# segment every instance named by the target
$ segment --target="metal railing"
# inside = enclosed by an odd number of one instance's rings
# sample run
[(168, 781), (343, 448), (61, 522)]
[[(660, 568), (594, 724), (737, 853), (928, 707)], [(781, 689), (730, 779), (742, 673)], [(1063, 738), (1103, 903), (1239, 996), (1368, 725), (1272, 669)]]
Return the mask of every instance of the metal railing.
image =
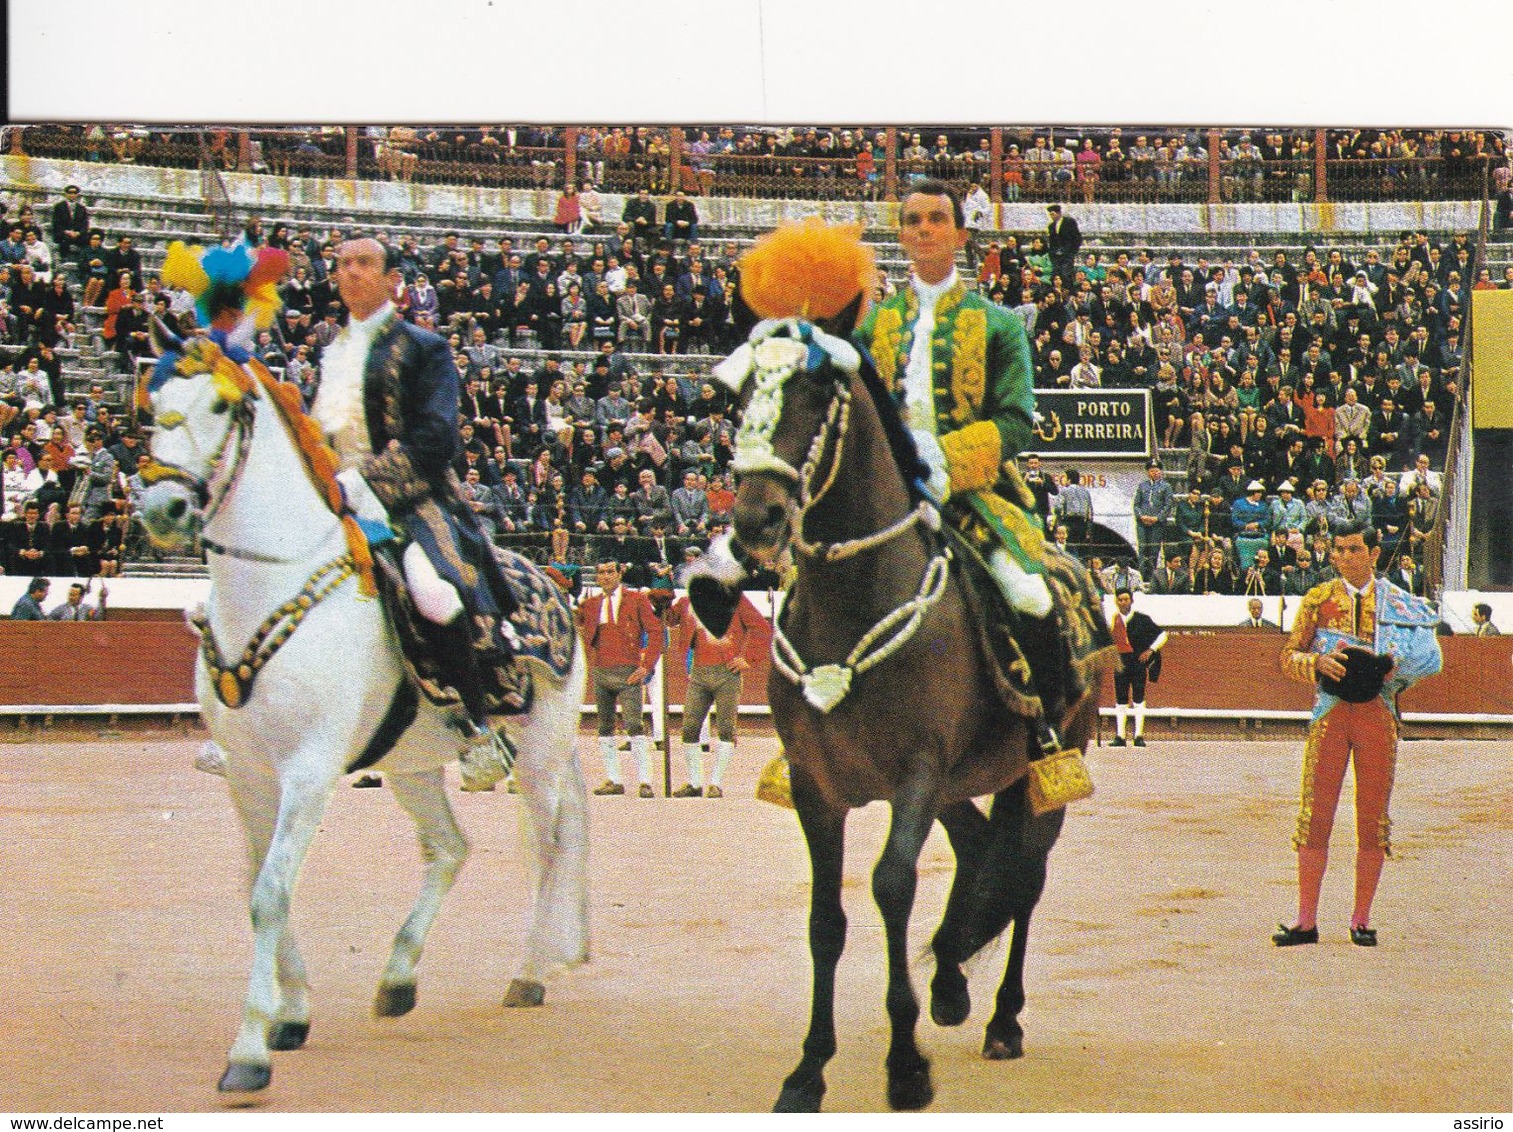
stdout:
[[(1435, 130), (1393, 131), (1367, 144), (1347, 144), (1360, 131), (1151, 127), (1146, 133), (1109, 127), (1028, 127), (1017, 126), (825, 129), (816, 131), (745, 127), (737, 143), (731, 129), (714, 128), (722, 140), (712, 152), (688, 143), (705, 132), (677, 127), (623, 127), (610, 132), (580, 127), (301, 127), (145, 126), (88, 124), (40, 124), (10, 130), (11, 151), (76, 160), (196, 167), (205, 147), (223, 170), (298, 176), (359, 178), (544, 190), (587, 179), (608, 192), (685, 190), (702, 195), (827, 200), (896, 200), (912, 181), (929, 176), (960, 186), (979, 180), (995, 200), (1136, 203), (1287, 203), (1406, 200), (1480, 200), (1488, 170), (1507, 161), (1506, 141), (1497, 133)], [(1265, 147), (1246, 142), (1251, 133), (1265, 141)]]

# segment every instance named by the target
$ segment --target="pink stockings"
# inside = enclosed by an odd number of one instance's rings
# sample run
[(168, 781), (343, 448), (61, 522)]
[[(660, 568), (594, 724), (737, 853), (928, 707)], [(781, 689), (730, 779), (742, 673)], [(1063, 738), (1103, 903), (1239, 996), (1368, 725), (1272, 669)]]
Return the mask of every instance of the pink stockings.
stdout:
[(1396, 722), (1385, 702), (1379, 697), (1365, 704), (1338, 703), (1311, 728), (1304, 752), (1302, 796), (1294, 844), (1298, 851), (1299, 902), (1297, 928), (1315, 928), (1321, 886), (1326, 868), (1330, 836), (1347, 764), (1354, 763), (1357, 847), (1352, 927), (1366, 927), (1388, 846), (1388, 807), (1395, 768)]
[[(1298, 876), (1299, 898), (1298, 915), (1295, 926), (1306, 930), (1315, 927), (1321, 887), (1327, 864), (1328, 848), (1318, 849), (1303, 847), (1298, 850)], [(1351, 927), (1366, 927), (1369, 923), (1370, 911), (1386, 854), (1381, 849), (1357, 846), (1354, 907), (1350, 923)]]

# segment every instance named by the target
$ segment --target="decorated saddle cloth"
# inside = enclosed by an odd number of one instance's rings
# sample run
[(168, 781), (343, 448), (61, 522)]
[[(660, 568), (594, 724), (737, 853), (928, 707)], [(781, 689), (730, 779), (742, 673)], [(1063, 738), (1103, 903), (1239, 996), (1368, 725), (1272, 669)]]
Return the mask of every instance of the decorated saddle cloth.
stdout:
[[(517, 553), (494, 546), (494, 556), (514, 599), (515, 611), (508, 617), (522, 648), (515, 657), (491, 646), (497, 637), (497, 627), (483, 614), (474, 614), (469, 637), (478, 654), (485, 681), (485, 699), (490, 714), (509, 715), (528, 712), (533, 702), (535, 677), (539, 674), (556, 682), (565, 678), (571, 667), (575, 651), (577, 627), (568, 597), (541, 568)], [(451, 706), (461, 702), (456, 692), (445, 681), (424, 630), (425, 622), (412, 602), (398, 556), (381, 550), (373, 556), (383, 604), (397, 635), (409, 680), (433, 705)]]
[[(1066, 709), (1100, 687), (1103, 671), (1117, 656), (1097, 592), (1085, 568), (1075, 559), (1048, 545), (1040, 559), (1044, 578), (1053, 598), (1052, 633), (1036, 633), (1010, 605), (989, 572), (984, 555), (993, 548), (981, 538), (980, 528), (970, 522), (947, 523), (941, 528), (952, 547), (963, 595), (978, 630), (979, 646), (989, 665), (1002, 704), (1013, 714), (1026, 717), (1048, 716), (1054, 726)], [(1047, 706), (1042, 700), (1040, 688), (1048, 689), (1056, 702)], [(1036, 667), (1044, 670), (1036, 679), (1031, 676)]]

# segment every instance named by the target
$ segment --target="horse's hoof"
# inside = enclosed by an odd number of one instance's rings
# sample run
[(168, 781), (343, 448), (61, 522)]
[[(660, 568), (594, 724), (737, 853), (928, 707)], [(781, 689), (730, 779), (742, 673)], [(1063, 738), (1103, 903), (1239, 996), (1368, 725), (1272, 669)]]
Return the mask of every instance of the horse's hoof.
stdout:
[(960, 1026), (970, 1015), (971, 1004), (967, 981), (957, 973), (954, 979), (946, 978), (939, 971), (932, 981), (930, 1013), (935, 1024), (944, 1027)]
[(399, 1017), (407, 1014), (415, 1007), (417, 1000), (417, 991), (415, 982), (392, 984), (381, 984), (375, 997), (374, 1012), (376, 1017)]
[(285, 1021), (274, 1025), (269, 1031), (267, 1043), (271, 1050), (280, 1051), (296, 1050), (303, 1047), (308, 1037), (310, 1027), (308, 1022)]
[(889, 1075), (888, 1098), (890, 1107), (896, 1111), (916, 1111), (926, 1108), (933, 1100), (934, 1094), (929, 1063)]
[(231, 1062), (219, 1082), (217, 1090), (224, 1093), (255, 1092), (266, 1088), (271, 1080), (271, 1066)]
[(990, 1061), (1018, 1059), (1024, 1057), (1022, 1037), (1015, 1036), (1005, 1039), (990, 1036), (985, 1039), (982, 1054), (983, 1058)]
[(521, 1008), (538, 1007), (544, 1004), (545, 988), (542, 983), (530, 980), (514, 979), (507, 989), (502, 1005), (507, 1008)]
[(789, 1085), (785, 1085), (772, 1111), (776, 1113), (816, 1113), (820, 1111), (823, 1089), (817, 1090)]

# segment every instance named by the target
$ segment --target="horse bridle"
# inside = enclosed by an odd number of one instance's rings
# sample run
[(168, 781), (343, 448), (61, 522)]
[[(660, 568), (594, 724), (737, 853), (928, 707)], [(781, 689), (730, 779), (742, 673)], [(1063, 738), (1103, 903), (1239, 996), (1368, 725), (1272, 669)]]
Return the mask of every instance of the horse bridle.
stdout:
[[(228, 426), (218, 445), (206, 462), (208, 475), (202, 478), (177, 465), (165, 463), (154, 457), (142, 474), (143, 482), (149, 485), (165, 482), (178, 484), (190, 492), (196, 501), (201, 544), (209, 553), (270, 565), (286, 564), (293, 560), (244, 549), (224, 546), (205, 538), (203, 534), (240, 481), (252, 443), (258, 393), (254, 386), (234, 401), (223, 401), (229, 416)], [(181, 413), (171, 411), (156, 417), (154, 428), (169, 431), (183, 427), (188, 419)], [(228, 465), (227, 454), (235, 441), (235, 450)]]
[[(797, 338), (762, 340), (751, 353), (757, 378), (737, 438), (733, 469), (737, 475), (761, 471), (775, 474), (795, 484), (795, 500), (789, 511), (789, 540), (801, 554), (821, 561), (835, 562), (877, 549), (920, 522), (938, 531), (940, 520), (938, 507), (924, 499), (902, 519), (873, 534), (835, 543), (811, 542), (802, 534), (807, 516), (837, 482), (850, 421), (852, 391), (849, 380), (858, 371), (832, 356), (837, 370), (846, 376), (835, 380), (831, 403), (806, 455), (802, 468), (797, 469), (777, 455), (770, 444), (783, 409), (783, 387), (798, 371), (816, 368), (804, 324), (789, 323)], [(890, 658), (914, 636), (928, 611), (940, 600), (949, 585), (951, 552), (944, 544), (928, 562), (915, 597), (893, 610), (867, 631), (843, 662), (808, 667), (784, 631), (781, 618), (774, 620), (772, 648), (773, 667), (802, 690), (806, 700), (821, 713), (828, 713), (845, 698), (855, 677)], [(821, 462), (827, 448), (831, 458), (821, 478)], [(763, 347), (788, 341), (790, 346)]]
[[(879, 531), (854, 539), (831, 543), (808, 540), (803, 532), (809, 512), (828, 494), (838, 477), (849, 427), (853, 393), (849, 381), (840, 377), (833, 382), (834, 390), (825, 418), (813, 439), (801, 468), (795, 468), (776, 454), (770, 443), (783, 409), (783, 389), (787, 382), (807, 366), (794, 350), (772, 350), (765, 360), (761, 348), (771, 342), (792, 342), (810, 352), (801, 339), (765, 339), (755, 350), (755, 384), (736, 438), (736, 456), (731, 466), (737, 475), (758, 471), (774, 473), (794, 484), (795, 497), (789, 520), (790, 540), (795, 549), (806, 556), (828, 562), (839, 561), (880, 547), (918, 523), (939, 529), (939, 509), (925, 499), (900, 520)], [(835, 368), (848, 379), (857, 372), (835, 360)], [(827, 449), (831, 455), (821, 480), (821, 461)]]

